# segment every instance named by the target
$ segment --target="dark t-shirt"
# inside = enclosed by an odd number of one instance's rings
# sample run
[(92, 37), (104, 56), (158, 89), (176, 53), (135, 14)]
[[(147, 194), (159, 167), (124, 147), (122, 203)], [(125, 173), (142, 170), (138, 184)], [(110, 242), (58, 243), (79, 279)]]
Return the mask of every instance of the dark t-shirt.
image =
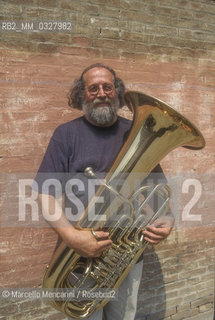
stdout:
[(83, 116), (70, 122), (60, 125), (55, 131), (51, 139), (43, 160), (39, 169), (39, 172), (69, 172), (74, 173), (83, 172), (85, 168), (91, 166), (95, 172), (107, 172), (111, 166), (119, 151), (131, 126), (131, 121), (120, 117), (118, 119), (111, 127), (100, 127), (94, 126), (87, 121)]
[[(67, 181), (72, 178), (75, 181), (82, 180), (84, 187), (76, 185), (72, 187), (72, 193), (78, 198), (85, 209), (89, 200), (88, 193), (88, 179), (83, 173), (87, 167), (92, 167), (96, 175), (103, 178), (109, 170), (120, 150), (125, 140), (131, 126), (131, 121), (121, 117), (110, 127), (100, 127), (90, 124), (83, 116), (74, 120), (59, 126), (55, 131), (50, 141), (34, 182), (38, 183), (38, 189), (40, 193), (48, 193), (56, 196), (66, 193), (66, 206), (71, 208), (72, 214), (76, 215), (79, 209), (76, 201), (70, 201), (67, 196), (68, 192), (65, 192), (65, 186)], [(61, 183), (44, 189), (44, 181), (54, 179)]]
[[(81, 117), (59, 126), (55, 131), (50, 141), (43, 159), (35, 179), (38, 185), (38, 189), (40, 193), (46, 193), (58, 196), (65, 192), (65, 207), (71, 208), (72, 215), (78, 216), (79, 211), (87, 207), (89, 200), (89, 179), (83, 173), (87, 167), (92, 167), (95, 173), (99, 178), (103, 178), (109, 170), (120, 150), (129, 132), (131, 125), (131, 121), (121, 117), (110, 127), (98, 127), (91, 124), (83, 117)], [(49, 178), (49, 182), (54, 180), (60, 181), (57, 185), (55, 184), (48, 187), (44, 188), (44, 182)], [(159, 179), (164, 177), (161, 167), (159, 165), (152, 171), (160, 173)], [(64, 187), (68, 185), (67, 183), (71, 178), (75, 181), (70, 190)], [(74, 202), (68, 195), (69, 193), (75, 195), (75, 197)], [(75, 199), (80, 199), (78, 203)], [(81, 182), (81, 185), (76, 181)]]

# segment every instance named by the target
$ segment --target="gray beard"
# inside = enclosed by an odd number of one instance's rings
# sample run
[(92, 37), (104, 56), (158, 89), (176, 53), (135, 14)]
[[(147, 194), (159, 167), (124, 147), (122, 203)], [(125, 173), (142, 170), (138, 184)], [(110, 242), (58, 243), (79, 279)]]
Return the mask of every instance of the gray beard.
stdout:
[[(86, 100), (83, 102), (82, 109), (88, 120), (94, 124), (100, 126), (107, 126), (111, 124), (116, 120), (117, 116), (117, 111), (119, 108), (119, 101), (117, 96), (114, 100), (107, 99), (105, 100), (96, 99), (92, 102), (87, 102)], [(95, 107), (95, 104), (99, 102), (108, 102), (110, 106)]]

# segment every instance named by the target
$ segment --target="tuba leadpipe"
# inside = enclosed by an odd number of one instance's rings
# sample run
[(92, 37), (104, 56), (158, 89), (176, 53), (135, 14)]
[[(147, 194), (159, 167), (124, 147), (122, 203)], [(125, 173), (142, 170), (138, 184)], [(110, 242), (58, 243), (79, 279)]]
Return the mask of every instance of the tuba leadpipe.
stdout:
[[(181, 146), (192, 149), (202, 149), (205, 144), (204, 138), (198, 129), (187, 119), (168, 105), (158, 99), (139, 92), (130, 91), (125, 94), (125, 100), (133, 113), (133, 122), (127, 138), (106, 177), (96, 193), (96, 197), (103, 196), (107, 201), (99, 207), (99, 214), (106, 217), (105, 221), (89, 220), (88, 217), (91, 209), (95, 204), (95, 197), (91, 200), (77, 226), (80, 229), (107, 230), (113, 243), (112, 247), (98, 258), (83, 258), (63, 243), (57, 249), (45, 271), (42, 283), (43, 288), (70, 289), (87, 289), (92, 291), (99, 288), (105, 289), (112, 288), (117, 289), (147, 246), (141, 231), (145, 227), (168, 212), (168, 203), (170, 196), (169, 186), (161, 184), (154, 186), (144, 184), (144, 180), (161, 160), (174, 149)], [(53, 299), (51, 302), (52, 306), (69, 316), (78, 319), (88, 317), (107, 303), (108, 299), (80, 301), (78, 299), (58, 301)], [(144, 208), (154, 195), (162, 202), (161, 206), (151, 214)], [(141, 174), (143, 185), (138, 189), (134, 190), (134, 176)], [(85, 173), (90, 179), (95, 177), (92, 168), (87, 168)], [(142, 204), (136, 205), (138, 196), (143, 198)], [(106, 203), (110, 203), (115, 210), (110, 209)]]

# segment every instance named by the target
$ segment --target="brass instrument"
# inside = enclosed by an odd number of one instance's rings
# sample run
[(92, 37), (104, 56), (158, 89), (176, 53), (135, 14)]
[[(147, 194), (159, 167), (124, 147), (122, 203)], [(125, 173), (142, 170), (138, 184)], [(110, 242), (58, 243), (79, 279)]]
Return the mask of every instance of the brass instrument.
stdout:
[[(124, 279), (143, 252), (147, 245), (143, 237), (141, 230), (168, 211), (169, 189), (166, 185), (160, 184), (154, 187), (146, 185), (135, 191), (134, 186), (134, 176), (140, 174), (143, 181), (164, 156), (177, 147), (182, 146), (192, 149), (202, 149), (205, 144), (204, 138), (198, 129), (188, 120), (165, 103), (151, 96), (138, 92), (130, 91), (125, 94), (125, 99), (133, 112), (133, 123), (127, 139), (105, 179), (97, 191), (96, 196), (104, 196), (105, 202), (99, 208), (98, 216), (102, 218), (98, 221), (89, 221), (88, 216), (92, 207), (95, 203), (94, 198), (89, 204), (78, 227), (83, 228), (103, 229), (109, 231), (113, 244), (111, 248), (100, 257), (91, 259), (81, 257), (63, 243), (58, 248), (45, 272), (42, 284), (44, 288), (83, 288), (92, 291), (97, 288), (117, 288)], [(88, 317), (107, 303), (109, 299), (99, 300), (94, 299), (83, 301), (75, 299), (62, 301), (51, 300), (51, 304), (57, 309), (63, 312), (68, 316), (79, 319)], [(144, 207), (154, 194), (162, 201), (161, 207), (149, 214)], [(86, 175), (90, 178), (96, 178), (91, 168), (87, 168)], [(136, 206), (136, 201), (143, 196), (142, 204)], [(146, 198), (145, 193), (150, 194)], [(105, 222), (103, 216), (107, 217)], [(115, 208), (114, 213), (111, 208)]]

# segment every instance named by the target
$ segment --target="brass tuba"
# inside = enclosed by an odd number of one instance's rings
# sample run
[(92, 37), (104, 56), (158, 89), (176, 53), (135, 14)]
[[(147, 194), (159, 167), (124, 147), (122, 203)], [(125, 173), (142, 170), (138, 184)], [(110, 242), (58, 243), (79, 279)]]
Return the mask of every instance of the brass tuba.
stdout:
[[(141, 175), (141, 184), (161, 159), (178, 146), (182, 146), (192, 149), (202, 149), (205, 144), (204, 138), (197, 128), (188, 120), (165, 103), (151, 96), (138, 92), (130, 91), (125, 94), (125, 100), (127, 104), (133, 111), (133, 122), (127, 138), (108, 174), (97, 191), (96, 196), (102, 196), (106, 200), (98, 207), (98, 219), (89, 221), (88, 216), (95, 203), (94, 199), (90, 202), (79, 224), (78, 228), (88, 228), (108, 230), (113, 243), (112, 247), (99, 258), (83, 258), (77, 254), (63, 243), (58, 248), (45, 272), (42, 284), (43, 288), (70, 289), (86, 289), (92, 292), (98, 288), (104, 289), (117, 288), (124, 279), (143, 252), (147, 245), (140, 230), (168, 211), (168, 202), (170, 195), (168, 185), (159, 184), (155, 186), (145, 185), (135, 191), (134, 177)], [(63, 312), (68, 316), (79, 319), (88, 317), (107, 303), (108, 299), (74, 299), (60, 300), (54, 299), (50, 302), (55, 308)], [(152, 214), (147, 208), (147, 203), (154, 194), (161, 204)], [(89, 178), (96, 178), (91, 168), (87, 168), (85, 173)], [(107, 217), (104, 222), (103, 216)]]

